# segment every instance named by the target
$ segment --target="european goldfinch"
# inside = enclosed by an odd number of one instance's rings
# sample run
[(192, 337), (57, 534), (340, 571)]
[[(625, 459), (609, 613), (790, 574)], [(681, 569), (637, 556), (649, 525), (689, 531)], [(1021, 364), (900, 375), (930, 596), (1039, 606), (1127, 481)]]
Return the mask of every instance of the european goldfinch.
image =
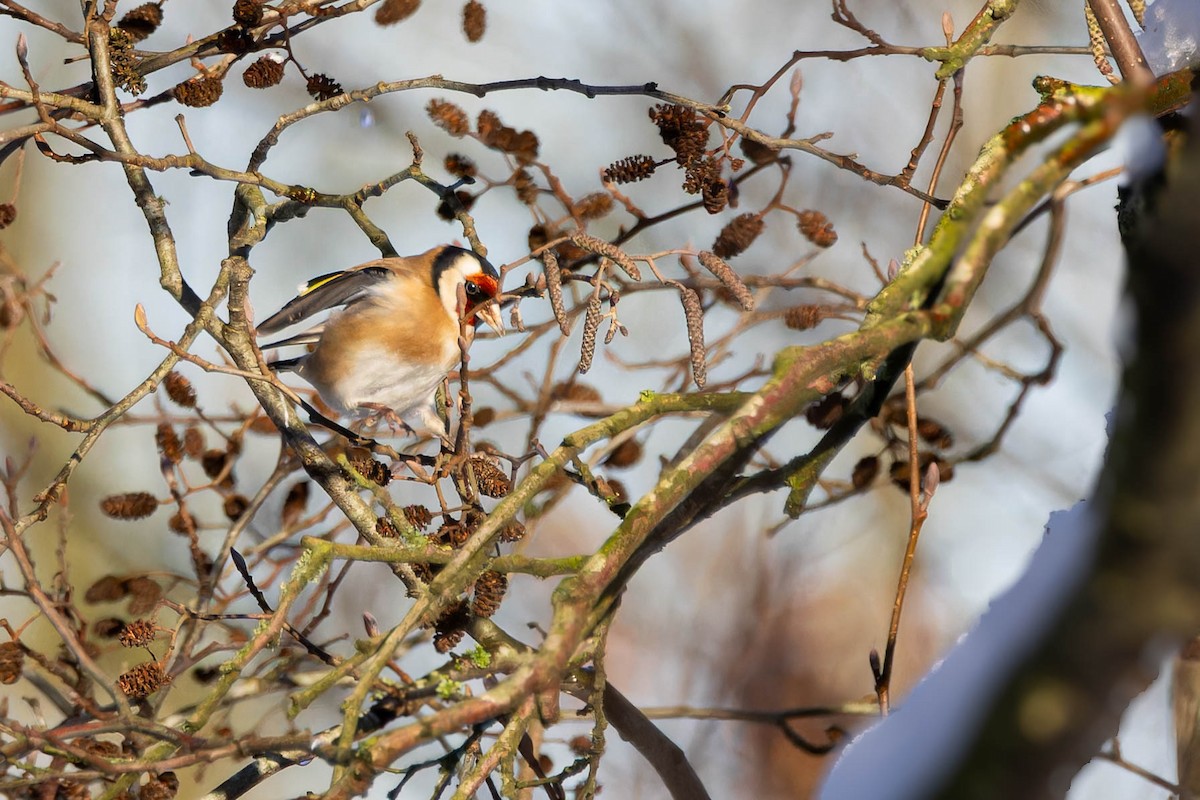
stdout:
[(431, 402), (435, 389), (459, 360), (459, 287), (463, 287), (466, 303), (462, 313), (475, 321), (466, 330), (469, 342), (480, 319), (502, 336), (504, 328), (498, 305), (490, 302), (499, 292), (499, 273), (486, 259), (456, 246), (440, 246), (417, 256), (385, 258), (314, 278), (300, 288), (298, 296), (257, 326), (260, 334), (273, 334), (329, 309), (344, 305), (323, 322), (298, 334), (264, 345), (263, 349), (303, 345), (312, 347), (306, 354), (269, 363), (277, 371), (294, 371), (310, 383), (329, 406), (344, 414), (382, 414), (399, 419), (413, 412), (434, 430)]

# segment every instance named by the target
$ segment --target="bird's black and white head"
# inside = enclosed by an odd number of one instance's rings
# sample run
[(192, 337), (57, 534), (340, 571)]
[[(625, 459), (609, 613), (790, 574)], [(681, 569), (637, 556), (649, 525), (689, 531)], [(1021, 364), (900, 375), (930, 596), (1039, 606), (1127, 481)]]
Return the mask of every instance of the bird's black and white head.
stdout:
[(464, 287), (466, 302), (465, 313), (469, 316), (474, 315), (475, 322), (483, 321), (499, 334), (503, 335), (504, 327), (498, 304), (491, 302), (500, 292), (499, 275), (496, 269), (484, 258), (469, 250), (454, 246), (447, 246), (435, 252), (432, 267), (432, 282), (448, 314), (457, 318), (459, 286)]

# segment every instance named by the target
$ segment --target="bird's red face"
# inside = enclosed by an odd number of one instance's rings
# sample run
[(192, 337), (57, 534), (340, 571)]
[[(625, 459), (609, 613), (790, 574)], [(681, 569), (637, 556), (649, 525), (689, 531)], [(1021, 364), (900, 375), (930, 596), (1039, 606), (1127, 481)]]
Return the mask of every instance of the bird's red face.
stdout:
[(484, 272), (465, 276), (466, 312), (468, 316), (474, 315), (474, 323), (477, 328), (481, 321), (486, 323), (501, 336), (504, 332), (504, 328), (499, 305), (488, 301), (493, 300), (499, 292), (499, 283), (495, 277)]

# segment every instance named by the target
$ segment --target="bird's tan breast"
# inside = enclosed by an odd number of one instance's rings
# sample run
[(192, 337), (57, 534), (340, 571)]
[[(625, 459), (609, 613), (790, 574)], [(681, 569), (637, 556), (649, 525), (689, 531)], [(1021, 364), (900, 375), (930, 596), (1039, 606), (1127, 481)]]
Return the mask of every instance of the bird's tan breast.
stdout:
[(318, 344), (304, 365), (304, 377), (347, 410), (363, 403), (381, 403), (403, 412), (396, 404), (412, 405), (424, 401), (458, 358), (458, 326), (442, 305), (430, 284), (410, 275), (401, 275), (390, 281), (371, 297), (350, 307), (331, 318)]

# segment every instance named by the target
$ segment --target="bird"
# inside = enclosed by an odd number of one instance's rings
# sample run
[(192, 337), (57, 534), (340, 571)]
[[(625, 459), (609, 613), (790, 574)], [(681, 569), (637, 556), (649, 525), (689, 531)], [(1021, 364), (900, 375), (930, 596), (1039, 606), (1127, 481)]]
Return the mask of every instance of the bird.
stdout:
[(326, 404), (341, 414), (384, 418), (414, 431), (405, 418), (414, 417), (432, 432), (444, 427), (432, 410), (433, 393), (460, 358), (459, 290), (465, 296), (464, 318), (473, 321), (465, 329), (469, 344), (481, 320), (502, 336), (505, 329), (496, 298), (500, 291), (500, 277), (494, 266), (473, 251), (446, 244), (414, 256), (382, 258), (311, 279), (300, 287), (297, 296), (257, 326), (259, 335), (272, 335), (333, 308), (329, 318), (292, 336), (262, 345), (263, 350), (307, 345), (309, 351), (299, 356), (267, 362), (275, 372), (294, 372), (313, 386)]

